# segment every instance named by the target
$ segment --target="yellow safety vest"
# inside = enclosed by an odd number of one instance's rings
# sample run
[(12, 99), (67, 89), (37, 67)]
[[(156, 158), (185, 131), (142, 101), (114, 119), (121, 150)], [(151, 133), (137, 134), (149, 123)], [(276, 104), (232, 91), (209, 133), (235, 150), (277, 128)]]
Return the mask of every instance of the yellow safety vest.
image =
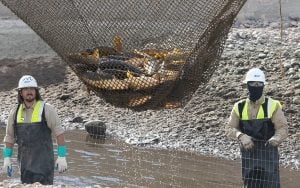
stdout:
[[(31, 116), (31, 120), (30, 123), (37, 123), (42, 121), (42, 115), (45, 103), (44, 101), (37, 100), (35, 105)], [(23, 104), (20, 104), (17, 114), (17, 123), (24, 123), (23, 112)]]
[[(245, 101), (245, 105), (244, 106), (242, 112), (242, 119), (240, 120), (249, 120), (248, 113), (248, 108), (250, 100), (248, 99), (245, 100), (247, 101), (243, 100), (239, 101), (240, 102), (235, 103), (234, 107), (234, 111), (238, 117), (240, 117), (240, 113), (238, 108), (238, 104), (242, 102)], [(269, 97), (268, 96), (268, 101), (267, 108), (268, 118), (271, 118), (276, 108), (277, 103), (281, 109), (282, 107), (281, 103), (277, 100), (272, 99)], [(264, 119), (264, 111), (262, 105), (260, 105), (257, 115), (256, 119)]]

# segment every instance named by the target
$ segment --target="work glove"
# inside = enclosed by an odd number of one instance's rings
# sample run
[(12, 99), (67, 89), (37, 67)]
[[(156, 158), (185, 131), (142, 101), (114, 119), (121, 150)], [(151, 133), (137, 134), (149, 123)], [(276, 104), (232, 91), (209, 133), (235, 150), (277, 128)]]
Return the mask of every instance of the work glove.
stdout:
[(244, 134), (242, 133), (238, 138), (241, 143), (243, 148), (246, 150), (251, 150), (254, 146), (254, 144), (252, 140), (252, 137), (251, 137), (246, 134)]
[(6, 172), (9, 178), (10, 177), (11, 177), (13, 172), (12, 168), (12, 164), (10, 158), (11, 160), (12, 153), (12, 149), (10, 148), (5, 148), (3, 149), (3, 153), (4, 161), (3, 168), (2, 170), (6, 171)]
[(273, 136), (273, 137), (270, 138), (266, 143), (266, 145), (272, 145), (274, 147), (278, 147), (280, 144), (280, 140)]
[(56, 161), (55, 166), (56, 170), (61, 173), (66, 171), (67, 169), (67, 164), (66, 157), (58, 157)]
[(60, 146), (58, 146), (57, 151), (58, 158), (57, 159), (55, 163), (55, 169), (59, 171), (61, 173), (66, 171), (67, 169), (67, 163), (65, 155), (66, 157), (66, 147), (63, 145)]

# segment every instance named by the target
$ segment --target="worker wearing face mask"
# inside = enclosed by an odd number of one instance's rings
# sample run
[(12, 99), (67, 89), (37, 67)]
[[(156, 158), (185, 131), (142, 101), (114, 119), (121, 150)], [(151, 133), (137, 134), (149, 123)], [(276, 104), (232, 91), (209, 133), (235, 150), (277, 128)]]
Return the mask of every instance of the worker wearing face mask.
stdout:
[(227, 137), (239, 141), (242, 161), (242, 175), (244, 187), (248, 188), (252, 187), (261, 188), (259, 187), (270, 188), (280, 188), (279, 165), (279, 156), (278, 147), (283, 140), (287, 138), (287, 121), (282, 110), (282, 106), (280, 102), (269, 97), (264, 96), (264, 87), (266, 84), (265, 75), (261, 69), (253, 68), (247, 72), (244, 82), (247, 85), (249, 97), (235, 103), (230, 116), (229, 121), (225, 128)]

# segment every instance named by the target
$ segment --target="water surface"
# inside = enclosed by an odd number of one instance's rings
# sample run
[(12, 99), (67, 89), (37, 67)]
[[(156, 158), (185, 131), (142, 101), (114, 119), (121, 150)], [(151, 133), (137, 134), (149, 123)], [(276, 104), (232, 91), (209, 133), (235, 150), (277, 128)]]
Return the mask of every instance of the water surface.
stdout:
[[(66, 135), (67, 147), (68, 153), (67, 157), (69, 169), (66, 173), (60, 174), (55, 171), (55, 177), (54, 184), (59, 185), (63, 184), (76, 187), (90, 187), (97, 185), (111, 187), (201, 187), (205, 188), (210, 187), (241, 187), (240, 166), (240, 161), (231, 161), (198, 155), (193, 153), (169, 150), (148, 149), (144, 147), (135, 147), (111, 138), (99, 139), (95, 139), (91, 137), (84, 131), (69, 131)], [(284, 187), (297, 187), (300, 183), (299, 177), (300, 173), (286, 169), (282, 169), (281, 180)], [(15, 154), (18, 152), (14, 148), (14, 154), (13, 161), (15, 172), (13, 177), (9, 178), (9, 182), (15, 183), (20, 181)], [(5, 174), (1, 174), (0, 180), (6, 179)], [(4, 133), (4, 129), (1, 129), (1, 137)]]

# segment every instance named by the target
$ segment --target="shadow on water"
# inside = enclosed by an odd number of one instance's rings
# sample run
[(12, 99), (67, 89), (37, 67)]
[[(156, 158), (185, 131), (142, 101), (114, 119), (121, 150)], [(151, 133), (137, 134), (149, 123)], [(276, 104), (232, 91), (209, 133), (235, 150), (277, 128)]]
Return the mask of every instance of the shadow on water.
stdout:
[[(59, 185), (63, 184), (68, 186), (81, 187), (92, 187), (95, 185), (110, 187), (203, 187), (241, 187), (240, 165), (240, 161), (231, 161), (202, 156), (187, 152), (183, 152), (171, 150), (163, 150), (135, 147), (111, 138), (93, 138), (83, 131), (70, 131), (66, 133), (67, 149), (68, 153), (67, 157), (69, 169), (66, 173), (60, 174), (55, 171), (55, 177), (54, 184)], [(282, 187), (295, 187), (300, 184), (299, 177), (299, 172), (291, 171), (287, 169), (283, 169), (281, 174), (282, 184), (287, 186)], [(15, 173), (14, 177), (8, 181), (19, 182), (19, 174)], [(14, 151), (13, 163), (16, 164), (16, 151)], [(2, 173), (0, 180), (7, 178)], [(1, 130), (1, 137), (5, 133)], [(17, 165), (13, 167), (17, 170)]]

